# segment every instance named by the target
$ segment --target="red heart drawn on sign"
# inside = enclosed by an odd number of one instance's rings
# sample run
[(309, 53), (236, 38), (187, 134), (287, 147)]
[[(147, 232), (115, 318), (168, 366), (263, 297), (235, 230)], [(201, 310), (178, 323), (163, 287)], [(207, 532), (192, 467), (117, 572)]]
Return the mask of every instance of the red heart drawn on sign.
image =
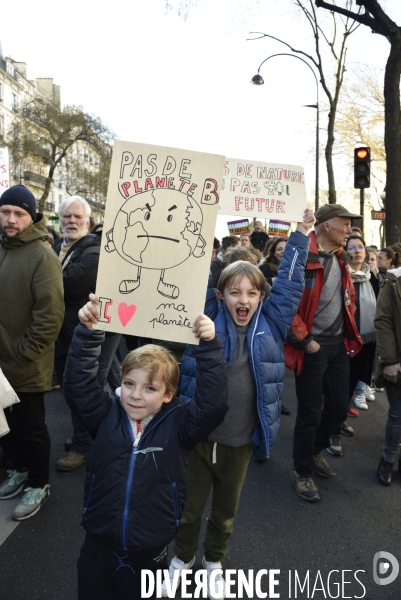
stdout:
[(137, 309), (137, 305), (128, 305), (124, 302), (119, 304), (118, 309), (118, 315), (123, 327), (125, 327), (135, 314)]

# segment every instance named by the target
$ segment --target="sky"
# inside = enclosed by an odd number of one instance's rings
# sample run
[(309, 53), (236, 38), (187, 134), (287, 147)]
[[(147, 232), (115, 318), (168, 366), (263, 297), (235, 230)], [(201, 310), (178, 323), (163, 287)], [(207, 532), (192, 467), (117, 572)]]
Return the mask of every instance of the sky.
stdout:
[[(200, 0), (185, 20), (177, 14), (178, 0), (171, 0), (172, 10), (166, 11), (164, 0), (120, 0), (111, 4), (90, 0), (71, 0), (63, 5), (46, 0), (16, 0), (1, 5), (0, 38), (4, 55), (27, 63), (28, 78), (51, 77), (61, 88), (62, 104), (82, 105), (84, 110), (99, 116), (121, 139), (215, 153), (234, 158), (300, 165), (304, 167), (308, 200), (313, 201), (314, 187), (316, 110), (302, 106), (316, 103), (316, 83), (310, 70), (299, 61), (286, 57), (271, 59), (262, 68), (265, 86), (251, 86), (250, 81), (265, 57), (288, 50), (282, 45), (268, 38), (247, 42), (250, 32), (266, 32), (299, 48), (313, 53), (313, 41), (306, 20), (294, 8), (292, 0), (251, 0), (245, 3), (238, 0)], [(389, 51), (389, 43), (381, 36), (372, 34), (366, 27), (361, 27), (350, 37), (347, 61), (349, 72), (359, 63), (384, 67)], [(401, 2), (397, 0), (382, 0), (391, 18), (401, 25)], [(327, 187), (323, 154), (320, 163), (320, 187)], [(321, 111), (321, 148), (323, 152), (326, 112)], [(323, 108), (324, 94), (319, 88), (319, 104)], [(341, 173), (350, 176), (345, 162)], [(328, 20), (329, 12), (319, 9)]]

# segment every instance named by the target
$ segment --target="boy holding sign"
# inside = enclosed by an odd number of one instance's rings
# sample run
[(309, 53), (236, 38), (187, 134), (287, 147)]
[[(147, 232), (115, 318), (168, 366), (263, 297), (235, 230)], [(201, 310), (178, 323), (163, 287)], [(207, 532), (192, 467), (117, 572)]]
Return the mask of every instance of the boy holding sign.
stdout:
[[(278, 430), (285, 367), (283, 345), (299, 304), (304, 288), (304, 272), (309, 246), (308, 233), (314, 222), (313, 210), (306, 209), (303, 220), (289, 238), (278, 274), (268, 299), (264, 301), (266, 283), (263, 275), (257, 267), (247, 262), (239, 261), (230, 265), (223, 270), (217, 285), (220, 302), (218, 307), (214, 292), (208, 293), (205, 312), (214, 320), (217, 334), (223, 345), (223, 353), (228, 365), (228, 394), (229, 410), (223, 423), (209, 435), (208, 441), (201, 441), (190, 455), (187, 470), (187, 499), (183, 516), (173, 549), (175, 553), (169, 568), (170, 587), (178, 587), (182, 570), (191, 568), (195, 561), (202, 516), (210, 491), (213, 486), (212, 510), (208, 522), (204, 547), (203, 568), (207, 570), (208, 594), (209, 599), (225, 600), (225, 586), (220, 562), (228, 553), (228, 542), (233, 530), (233, 523), (252, 451), (256, 460), (268, 458)], [(189, 401), (195, 392), (196, 365), (187, 348), (182, 361), (180, 396)], [(165, 581), (162, 588), (163, 595), (167, 597), (167, 585)]]
[(178, 383), (179, 367), (173, 356), (163, 347), (152, 345), (144, 346), (128, 354), (122, 365), (122, 381), (120, 397), (112, 398), (99, 385), (97, 379), (98, 358), (104, 333), (91, 327), (99, 320), (99, 299), (91, 293), (90, 300), (79, 312), (80, 323), (75, 330), (66, 365), (63, 392), (68, 403), (85, 425), (95, 439), (88, 456), (84, 511), (82, 523), (87, 533), (78, 563), (78, 600), (130, 600), (141, 597), (141, 569), (154, 571), (167, 567), (167, 545), (176, 534), (185, 502), (187, 457), (190, 451), (222, 421), (227, 410), (227, 375), (220, 342), (215, 336), (214, 323), (203, 314), (195, 320), (193, 331), (201, 343), (191, 348), (197, 368), (195, 397), (187, 404), (174, 397)]

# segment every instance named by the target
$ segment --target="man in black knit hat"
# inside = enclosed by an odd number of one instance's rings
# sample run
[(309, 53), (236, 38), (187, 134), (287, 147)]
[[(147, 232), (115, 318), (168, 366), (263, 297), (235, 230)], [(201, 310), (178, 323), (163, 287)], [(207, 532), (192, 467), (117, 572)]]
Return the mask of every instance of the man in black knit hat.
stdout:
[(49, 474), (50, 440), (45, 421), (44, 392), (51, 389), (54, 354), (54, 344), (62, 323), (64, 313), (63, 290), (61, 267), (56, 255), (46, 242), (48, 233), (42, 215), (36, 212), (36, 199), (25, 186), (16, 185), (5, 191), (0, 198), (0, 307), (0, 366), (21, 401), (12, 407), (5, 410), (10, 432), (0, 441), (12, 465), (7, 478), (0, 486), (0, 500), (14, 497), (23, 491), (26, 485), (25, 493), (12, 514), (14, 520), (25, 520), (37, 513), (49, 496)]

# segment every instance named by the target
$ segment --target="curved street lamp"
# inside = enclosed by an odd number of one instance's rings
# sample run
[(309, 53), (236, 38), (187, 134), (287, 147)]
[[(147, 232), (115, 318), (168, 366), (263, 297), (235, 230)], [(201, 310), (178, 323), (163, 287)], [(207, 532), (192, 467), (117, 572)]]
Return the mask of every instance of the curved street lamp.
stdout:
[(286, 56), (296, 58), (306, 64), (313, 74), (316, 84), (316, 104), (304, 105), (305, 107), (314, 108), (316, 109), (316, 155), (315, 162), (316, 160), (315, 169), (315, 212), (317, 212), (319, 205), (319, 104), (318, 99), (319, 83), (315, 72), (309, 63), (302, 58), (296, 55), (288, 53), (280, 53), (269, 56), (263, 60), (258, 69), (257, 75), (252, 76), (251, 83), (255, 85), (264, 85), (264, 80), (260, 73), (261, 68), (266, 61), (272, 58), (280, 56)]

